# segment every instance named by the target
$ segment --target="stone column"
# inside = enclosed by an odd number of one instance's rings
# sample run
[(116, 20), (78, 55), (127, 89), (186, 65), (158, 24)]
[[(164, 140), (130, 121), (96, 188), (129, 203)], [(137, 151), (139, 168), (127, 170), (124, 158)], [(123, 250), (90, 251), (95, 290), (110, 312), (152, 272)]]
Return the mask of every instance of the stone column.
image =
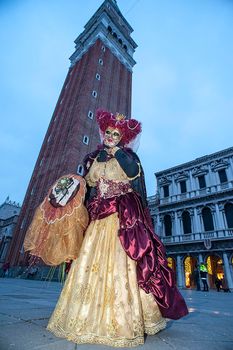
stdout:
[(177, 212), (175, 210), (174, 215), (174, 225), (175, 233), (174, 231), (175, 235), (179, 235), (181, 234), (180, 231), (179, 225)]
[(216, 185), (216, 180), (215, 173), (212, 171), (211, 166), (209, 163), (208, 168), (209, 171), (208, 174), (209, 181), (207, 182), (207, 186), (211, 186), (209, 187)]
[(212, 217), (213, 221), (213, 227), (214, 225), (213, 229), (216, 230), (218, 229), (218, 220), (216, 215), (215, 206), (214, 204), (209, 204), (208, 206), (211, 210)]
[(220, 216), (223, 223), (223, 227), (224, 229), (228, 229), (228, 227), (226, 217), (224, 205), (224, 203), (220, 203), (219, 205), (218, 203), (220, 214)]
[(177, 195), (176, 194), (176, 189), (175, 184), (174, 177), (172, 177), (172, 181), (170, 185), (171, 189), (171, 196)]
[(165, 232), (164, 217), (162, 216), (160, 216), (160, 220), (161, 226), (160, 225), (161, 229), (161, 237), (165, 237)]
[(202, 218), (202, 207), (198, 207), (200, 208), (197, 208), (197, 214), (198, 220), (197, 220), (199, 227), (199, 233), (205, 232), (204, 231), (204, 224)]
[(180, 210), (178, 211), (177, 212), (177, 218), (179, 230), (179, 235), (183, 235), (183, 228), (182, 215), (182, 211)]
[(194, 226), (193, 224), (194, 228), (194, 232), (196, 233), (200, 233), (202, 231), (201, 229), (200, 220), (199, 216), (197, 212), (197, 208), (194, 208)]
[(189, 209), (191, 224), (191, 232), (192, 234), (195, 233), (196, 229), (195, 231), (194, 225), (195, 227), (194, 223), (195, 219), (194, 221), (194, 209), (192, 208)]
[(194, 183), (194, 178), (193, 178), (191, 170), (189, 172), (190, 186), (190, 191), (194, 191), (196, 189)]
[(156, 222), (157, 220), (156, 224), (157, 228), (157, 232), (156, 232), (161, 238), (162, 234), (162, 225), (160, 223), (160, 216), (158, 213), (157, 218)]
[(231, 274), (230, 267), (227, 254), (224, 251), (223, 255), (224, 267), (225, 277), (227, 280), (228, 285), (229, 289), (233, 290), (233, 279)]
[(203, 257), (201, 253), (199, 253), (198, 256), (198, 263), (200, 266), (200, 263), (204, 262), (203, 259)]
[(224, 224), (222, 213), (220, 211), (219, 204), (217, 203), (216, 202), (215, 207), (216, 213), (217, 225), (218, 227), (216, 228), (221, 230), (224, 229), (225, 225)]
[(228, 181), (233, 181), (233, 161), (232, 157), (229, 157), (228, 160), (230, 164), (230, 167), (228, 169), (228, 175), (230, 175), (228, 179)]
[(183, 281), (182, 274), (183, 272), (181, 259), (180, 255), (177, 255), (176, 259), (177, 265), (177, 284), (178, 288), (183, 288)]

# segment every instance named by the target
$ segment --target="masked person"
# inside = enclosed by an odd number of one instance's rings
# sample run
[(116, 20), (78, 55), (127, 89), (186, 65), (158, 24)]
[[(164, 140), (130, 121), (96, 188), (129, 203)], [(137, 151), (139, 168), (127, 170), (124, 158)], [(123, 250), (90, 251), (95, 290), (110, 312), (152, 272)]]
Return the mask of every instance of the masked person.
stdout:
[(153, 230), (147, 204), (143, 170), (139, 158), (132, 150), (141, 132), (141, 124), (132, 118), (128, 120), (122, 115), (116, 115), (103, 111), (97, 111), (97, 117), (102, 143), (101, 147), (85, 158), (85, 177), (88, 187), (86, 199), (86, 204), (90, 218), (90, 222), (86, 231), (79, 256), (72, 264), (64, 287), (54, 312), (49, 322), (48, 329), (58, 336), (63, 337), (78, 343), (96, 343), (119, 347), (125, 347), (136, 346), (144, 343), (144, 333), (151, 335), (155, 334), (166, 327), (166, 319), (178, 319), (188, 313), (187, 307), (183, 298), (176, 287), (173, 272), (168, 266), (163, 245)]

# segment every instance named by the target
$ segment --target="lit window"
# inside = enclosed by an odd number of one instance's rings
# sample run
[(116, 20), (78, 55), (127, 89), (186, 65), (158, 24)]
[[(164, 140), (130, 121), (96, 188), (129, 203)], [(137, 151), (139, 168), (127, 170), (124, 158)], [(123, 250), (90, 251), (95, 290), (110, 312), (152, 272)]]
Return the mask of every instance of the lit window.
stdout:
[(89, 144), (89, 137), (85, 135), (83, 138), (83, 143), (87, 145)]
[(100, 76), (97, 72), (96, 77), (97, 78), (95, 79), (100, 80)]
[(95, 99), (97, 96), (97, 92), (94, 90), (93, 89), (92, 95)]
[(102, 59), (98, 59), (100, 60), (98, 61), (100, 65), (103, 65), (103, 60)]
[(77, 172), (79, 175), (83, 175), (84, 170), (83, 165), (78, 165)]
[(91, 111), (88, 112), (88, 117), (91, 119), (93, 119), (94, 115), (95, 114)]

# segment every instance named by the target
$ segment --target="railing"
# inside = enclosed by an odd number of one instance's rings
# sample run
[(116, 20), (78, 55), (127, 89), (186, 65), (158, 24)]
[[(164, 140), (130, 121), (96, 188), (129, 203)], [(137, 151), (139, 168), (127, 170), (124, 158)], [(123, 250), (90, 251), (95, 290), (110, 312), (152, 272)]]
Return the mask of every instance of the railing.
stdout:
[[(215, 185), (201, 189), (192, 190), (188, 192), (180, 194), (175, 194), (165, 198), (160, 198), (159, 200), (160, 204), (164, 204), (176, 202), (181, 201), (186, 199), (190, 199), (196, 197), (204, 196), (215, 193), (223, 191), (227, 189), (232, 189), (233, 187), (233, 181), (228, 181), (230, 182)], [(147, 199), (150, 200), (150, 197)]]
[(222, 230), (210, 231), (206, 232), (178, 235), (163, 237), (161, 237), (162, 242), (165, 244), (184, 243), (198, 241), (203, 241), (207, 239), (215, 240), (228, 239), (233, 239), (233, 229), (226, 229)]

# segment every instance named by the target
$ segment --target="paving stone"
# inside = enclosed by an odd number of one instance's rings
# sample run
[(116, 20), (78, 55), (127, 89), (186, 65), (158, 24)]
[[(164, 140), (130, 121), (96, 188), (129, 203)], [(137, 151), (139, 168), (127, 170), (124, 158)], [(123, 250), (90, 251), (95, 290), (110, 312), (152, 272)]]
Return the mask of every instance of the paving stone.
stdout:
[[(47, 283), (39, 281), (18, 279), (11, 279), (1, 278), (0, 301), (0, 350), (108, 350), (112, 349), (111, 347), (91, 344), (84, 344), (78, 345), (63, 339), (58, 338), (46, 330), (48, 320), (53, 310), (61, 290), (61, 285), (58, 283)], [(169, 321), (166, 329), (154, 336), (147, 336), (145, 340), (145, 345), (133, 349), (150, 350), (204, 350), (208, 349), (215, 350), (233, 350), (233, 334), (232, 330), (233, 318), (233, 293), (218, 293), (214, 291), (207, 293), (188, 290), (183, 290), (182, 293), (186, 299), (190, 312), (188, 316), (177, 321)]]

